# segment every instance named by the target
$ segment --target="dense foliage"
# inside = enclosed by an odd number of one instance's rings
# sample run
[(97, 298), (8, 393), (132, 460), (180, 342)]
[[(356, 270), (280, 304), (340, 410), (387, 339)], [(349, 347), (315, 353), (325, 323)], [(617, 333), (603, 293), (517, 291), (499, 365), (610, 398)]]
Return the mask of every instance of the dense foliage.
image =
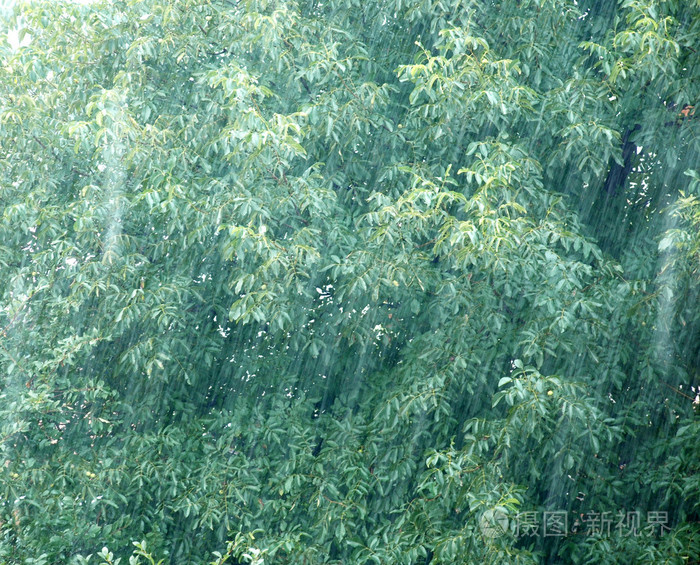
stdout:
[[(30, 0), (5, 13), (0, 43), (0, 563), (137, 563), (224, 563), (687, 563), (700, 561), (700, 307), (700, 122), (695, 113), (700, 87), (700, 2), (693, 0), (143, 0), (103, 0), (91, 3)], [(546, 520), (567, 518), (563, 530)]]

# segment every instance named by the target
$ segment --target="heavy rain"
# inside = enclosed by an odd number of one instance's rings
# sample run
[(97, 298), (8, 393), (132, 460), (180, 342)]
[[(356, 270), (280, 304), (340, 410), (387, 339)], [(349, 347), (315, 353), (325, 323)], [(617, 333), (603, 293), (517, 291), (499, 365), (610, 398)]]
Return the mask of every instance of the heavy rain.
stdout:
[(684, 0), (5, 0), (0, 9), (0, 565), (344, 564), (700, 564), (700, 111), (700, 1)]

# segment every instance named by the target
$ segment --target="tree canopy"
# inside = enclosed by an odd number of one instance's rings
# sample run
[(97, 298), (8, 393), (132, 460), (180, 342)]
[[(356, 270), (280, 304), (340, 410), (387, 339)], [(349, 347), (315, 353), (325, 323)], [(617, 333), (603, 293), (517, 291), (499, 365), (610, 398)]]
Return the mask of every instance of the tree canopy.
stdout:
[(700, 561), (700, 119), (700, 1), (690, 0), (104, 0), (88, 2), (29, 0), (4, 11), (0, 28), (0, 561), (10, 564), (149, 563), (447, 564), (462, 563), (687, 563)]

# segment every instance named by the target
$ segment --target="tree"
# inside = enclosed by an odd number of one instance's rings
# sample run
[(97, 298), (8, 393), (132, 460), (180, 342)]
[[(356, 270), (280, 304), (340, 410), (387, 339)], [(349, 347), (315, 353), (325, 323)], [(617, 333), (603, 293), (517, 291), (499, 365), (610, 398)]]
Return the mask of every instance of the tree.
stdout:
[(700, 357), (700, 189), (698, 119), (700, 8), (698, 2), (533, 0), (387, 0), (363, 3), (352, 0), (116, 0), (87, 3), (35, 0), (19, 5), (1, 24), (27, 38), (20, 47), (1, 39), (0, 104), (1, 291), (1, 561), (8, 563), (76, 563), (125, 560), (139, 540), (133, 560), (153, 554), (167, 563), (243, 562), (296, 563), (685, 563), (700, 559), (700, 423), (697, 415)]

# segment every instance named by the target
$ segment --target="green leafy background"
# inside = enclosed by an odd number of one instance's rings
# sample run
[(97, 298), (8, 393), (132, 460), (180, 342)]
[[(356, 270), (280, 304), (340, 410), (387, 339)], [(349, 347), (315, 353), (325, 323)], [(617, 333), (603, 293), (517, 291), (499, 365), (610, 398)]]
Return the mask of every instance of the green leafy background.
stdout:
[[(700, 558), (700, 452), (698, 408), (700, 353), (700, 173), (699, 169), (700, 3), (696, 0), (376, 0), (105, 0), (88, 3), (33, 0), (2, 9), (0, 46), (0, 563), (105, 563), (405, 563), (696, 563)], [(574, 517), (639, 511), (643, 531), (650, 512), (667, 512), (666, 533), (573, 532)], [(566, 511), (572, 530), (565, 536), (519, 536), (519, 514)], [(497, 516), (505, 531), (484, 529)]]

